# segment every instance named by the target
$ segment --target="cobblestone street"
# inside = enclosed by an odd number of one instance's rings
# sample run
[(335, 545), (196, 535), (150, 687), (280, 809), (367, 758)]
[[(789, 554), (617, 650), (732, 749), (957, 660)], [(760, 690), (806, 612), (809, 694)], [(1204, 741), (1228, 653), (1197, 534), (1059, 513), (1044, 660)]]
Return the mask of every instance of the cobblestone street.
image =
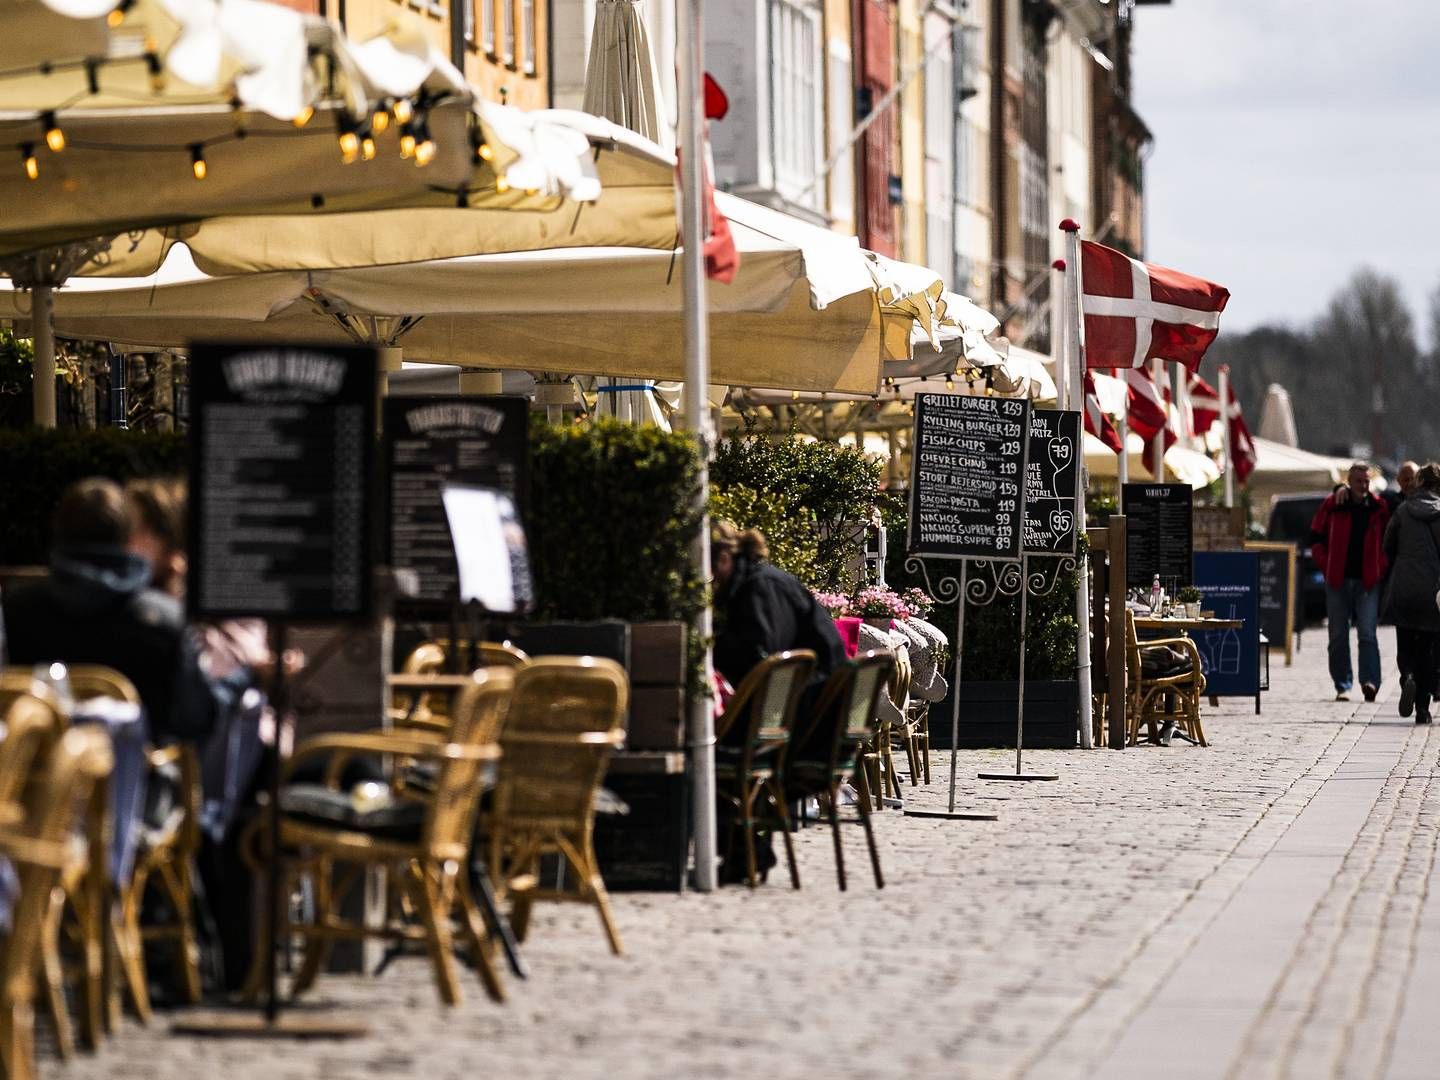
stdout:
[[(1438, 736), (1395, 716), (1393, 679), (1376, 705), (1331, 701), (1322, 629), (1309, 630), (1292, 669), (1276, 660), (1261, 717), (1249, 701), (1228, 701), (1205, 715), (1211, 746), (1029, 753), (1028, 767), (1060, 773), (1058, 784), (982, 785), (977, 770), (1014, 765), (1006, 751), (961, 753), (962, 803), (999, 812), (995, 823), (909, 818), (890, 810), (877, 820), (887, 887), (877, 893), (867, 875), (859, 830), (847, 831), (851, 890), (837, 891), (828, 831), (810, 827), (797, 838), (804, 889), (794, 894), (778, 874), (755, 894), (732, 886), (712, 896), (620, 895), (614, 900), (627, 954), (613, 959), (590, 910), (540, 908), (526, 951), (532, 978), (509, 982), (510, 1002), (496, 1007), (468, 973), (461, 1007), (440, 1007), (424, 962), (404, 959), (379, 978), (323, 977), (309, 1005), (367, 1018), (370, 1037), (345, 1043), (210, 1041), (172, 1037), (162, 1016), (146, 1031), (129, 1024), (100, 1055), (42, 1070), (74, 1079), (372, 1080), (379, 1077), (825, 1077), (1434, 1077), (1440, 1033), (1427, 1014), (1440, 984), (1440, 903), (1432, 894), (1437, 819), (1430, 803)], [(943, 806), (948, 754), (939, 754), (931, 788), (906, 791), (912, 804)], [(1391, 672), (1392, 631), (1381, 635)]]

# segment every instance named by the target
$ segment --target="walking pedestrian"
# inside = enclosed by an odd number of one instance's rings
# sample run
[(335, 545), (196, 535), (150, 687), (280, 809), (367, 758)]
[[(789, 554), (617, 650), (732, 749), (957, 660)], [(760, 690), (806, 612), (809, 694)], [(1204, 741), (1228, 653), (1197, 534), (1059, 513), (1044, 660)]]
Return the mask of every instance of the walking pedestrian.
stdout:
[(1336, 492), (1326, 498), (1312, 521), (1310, 537), (1312, 557), (1322, 572), (1326, 584), (1330, 672), (1338, 701), (1347, 701), (1354, 681), (1348, 635), (1352, 622), (1357, 632), (1361, 686), (1366, 701), (1374, 701), (1382, 678), (1377, 633), (1381, 581), (1387, 564), (1381, 545), (1389, 518), (1388, 506), (1369, 491), (1369, 466), (1357, 462), (1349, 468), (1344, 496)]
[(1393, 571), (1385, 599), (1385, 609), (1395, 626), (1402, 681), (1398, 712), (1403, 718), (1415, 714), (1415, 723), (1431, 722), (1430, 706), (1437, 689), (1437, 665), (1440, 661), (1440, 608), (1435, 597), (1440, 586), (1440, 466), (1431, 462), (1418, 471), (1418, 485), (1401, 504), (1385, 530), (1383, 547), (1387, 558), (1393, 560)]

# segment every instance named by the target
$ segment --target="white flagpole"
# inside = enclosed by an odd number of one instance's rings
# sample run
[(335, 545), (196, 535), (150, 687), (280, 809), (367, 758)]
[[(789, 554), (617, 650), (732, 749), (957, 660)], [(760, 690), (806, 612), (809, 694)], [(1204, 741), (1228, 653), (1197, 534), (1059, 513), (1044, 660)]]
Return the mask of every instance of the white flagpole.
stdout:
[[(1156, 358), (1151, 361), (1150, 373), (1152, 382), (1165, 410), (1165, 425), (1170, 424), (1170, 409), (1166, 404), (1165, 383), (1166, 373), (1163, 360)], [(1154, 476), (1157, 481), (1163, 482), (1165, 478), (1164, 460), (1165, 442), (1165, 427), (1164, 426), (1152, 437), (1152, 459), (1155, 464)]]
[(1219, 382), (1218, 391), (1223, 437), (1223, 462), (1225, 483), (1224, 492), (1224, 505), (1228, 508), (1233, 507), (1235, 495), (1234, 486), (1233, 451), (1229, 394), (1229, 378), (1230, 370), (1228, 365), (1222, 365), (1219, 370)]
[[(1077, 404), (1082, 413), (1086, 406), (1084, 398), (1083, 321), (1081, 302), (1081, 261), (1077, 223), (1067, 218), (1060, 227), (1066, 234), (1065, 282), (1067, 315), (1065, 336), (1068, 398), (1064, 407), (1074, 409)], [(1090, 594), (1088, 558), (1079, 560), (1079, 579), (1076, 598), (1078, 729), (1080, 745), (1085, 749), (1093, 748)], [(1088, 483), (1084, 463), (1082, 422), (1077, 475), (1076, 520), (1077, 538), (1086, 536), (1086, 516), (1085, 499)]]
[(1120, 414), (1117, 423), (1122, 449), (1119, 455), (1117, 467), (1117, 479), (1123, 496), (1123, 486), (1129, 482), (1128, 456), (1128, 438), (1129, 434), (1128, 409)]
[[(681, 158), (685, 372), (684, 409), (686, 426), (698, 441), (701, 457), (696, 497), (700, 520), (693, 548), (698, 570), (708, 589), (710, 582), (709, 520), (706, 511), (708, 496), (708, 464), (712, 441), (707, 396), (710, 379), (706, 281), (703, 254), (704, 202), (704, 124), (702, 82), (703, 0), (678, 0), (678, 91)], [(703, 685), (691, 706), (690, 735), (695, 884), (700, 893), (714, 890), (716, 883), (716, 819), (712, 693), (712, 661), (708, 643), (712, 633), (711, 611), (707, 602), (693, 624), (704, 646)]]

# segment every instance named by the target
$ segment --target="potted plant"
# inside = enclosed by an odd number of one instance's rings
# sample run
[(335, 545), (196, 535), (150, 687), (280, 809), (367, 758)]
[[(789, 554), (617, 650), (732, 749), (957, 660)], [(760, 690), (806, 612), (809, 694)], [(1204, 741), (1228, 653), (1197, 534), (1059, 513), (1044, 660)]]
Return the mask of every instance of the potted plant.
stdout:
[(1201, 602), (1203, 598), (1200, 590), (1195, 585), (1185, 585), (1178, 590), (1177, 599), (1184, 607), (1186, 616), (1193, 619), (1199, 616)]
[(851, 600), (847, 595), (841, 592), (818, 590), (812, 590), (813, 594), (817, 603), (827, 611), (832, 618), (839, 618), (851, 614)]
[(872, 585), (863, 589), (855, 595), (851, 604), (851, 609), (871, 626), (888, 631), (891, 627), (893, 620), (908, 618), (910, 610), (898, 594), (884, 586)]

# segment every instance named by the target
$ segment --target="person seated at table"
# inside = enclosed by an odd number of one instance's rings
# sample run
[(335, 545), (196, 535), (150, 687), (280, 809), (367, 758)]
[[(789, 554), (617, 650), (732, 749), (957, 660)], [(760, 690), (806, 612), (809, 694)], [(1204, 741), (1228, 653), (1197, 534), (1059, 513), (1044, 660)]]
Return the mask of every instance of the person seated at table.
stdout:
[(803, 648), (815, 653), (815, 667), (796, 715), (804, 717), (819, 687), (847, 659), (844, 646), (832, 617), (800, 580), (769, 562), (766, 538), (758, 529), (741, 530), (728, 521), (718, 521), (712, 529), (711, 565), (716, 588), (715, 607), (719, 625), (714, 648), (714, 665), (737, 689), (747, 674), (770, 654)]
[[(203, 796), (201, 815), (202, 844), (197, 863), (218, 938), (216, 942), (226, 990), (238, 990), (250, 965), (254, 923), (252, 875), (239, 850), (240, 828), (255, 812), (255, 789), (263, 752), (260, 728), (268, 710), (262, 689), (274, 665), (263, 620), (246, 619), (196, 625), (189, 631), (217, 700), (216, 729), (199, 753)], [(154, 586), (183, 603), (188, 568), (186, 486), (178, 479), (149, 478), (131, 481), (124, 489), (133, 522), (129, 550), (148, 561)]]
[(132, 517), (121, 488), (111, 480), (95, 478), (78, 482), (63, 492), (53, 516), (50, 575), (43, 581), (11, 591), (3, 600), (9, 663), (19, 665), (62, 663), (103, 665), (116, 669), (134, 684), (145, 710), (151, 737), (157, 744), (177, 741), (204, 742), (215, 723), (215, 699), (194, 648), (185, 634), (182, 608), (174, 598), (150, 586), (151, 570), (145, 559), (127, 549), (132, 533)]

